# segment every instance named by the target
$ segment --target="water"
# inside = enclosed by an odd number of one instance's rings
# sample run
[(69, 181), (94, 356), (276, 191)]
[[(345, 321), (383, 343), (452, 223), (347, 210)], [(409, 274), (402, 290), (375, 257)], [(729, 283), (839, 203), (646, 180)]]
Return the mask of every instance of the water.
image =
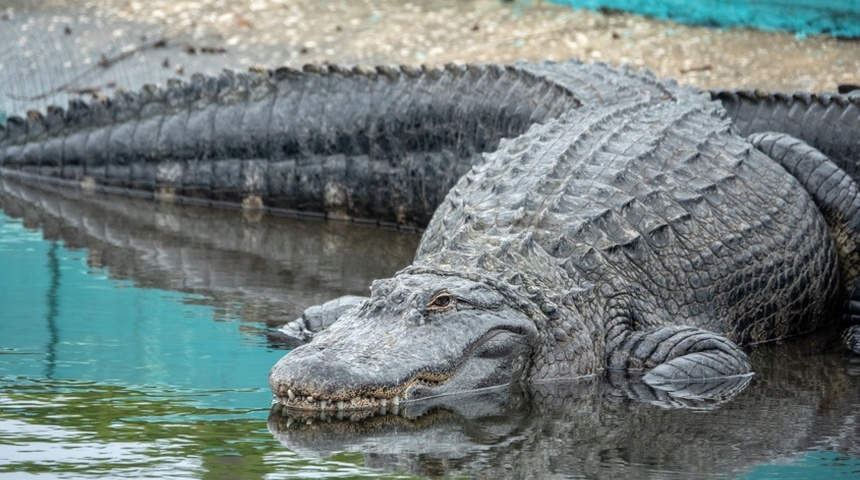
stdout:
[[(406, 262), (418, 237), (364, 228), (346, 238), (344, 225), (269, 219), (245, 219), (239, 213), (180, 208), (96, 197), (83, 198), (40, 195), (39, 191), (4, 184), (0, 221), (0, 381), (0, 477), (56, 477), (256, 478), (280, 472), (282, 476), (333, 473), (348, 476), (366, 473), (354, 456), (336, 456), (324, 462), (305, 460), (283, 449), (266, 429), (271, 398), (266, 372), (287, 350), (269, 337), (266, 319), (276, 324), (295, 317), (304, 307), (333, 295), (364, 292), (372, 276), (389, 274), (398, 267), (393, 262), (368, 260), (382, 256), (368, 235), (386, 242), (395, 262)], [(352, 241), (359, 259), (344, 260), (343, 240)]]
[(48, 192), (0, 181), (0, 478), (384, 478), (457, 476), (487, 478), (859, 478), (860, 469), (860, 361), (829, 352), (821, 338), (752, 352), (757, 374), (747, 388), (730, 401), (677, 408), (682, 401), (658, 397), (623, 379), (542, 384), (525, 393), (506, 387), (404, 408), (403, 416), (374, 417), (360, 423), (327, 418), (293, 418), (271, 410), (266, 376), (271, 365), (291, 347), (272, 330), (308, 306), (345, 293), (363, 293), (372, 278), (389, 275), (410, 261), (418, 236), (344, 224), (269, 218), (93, 195)]

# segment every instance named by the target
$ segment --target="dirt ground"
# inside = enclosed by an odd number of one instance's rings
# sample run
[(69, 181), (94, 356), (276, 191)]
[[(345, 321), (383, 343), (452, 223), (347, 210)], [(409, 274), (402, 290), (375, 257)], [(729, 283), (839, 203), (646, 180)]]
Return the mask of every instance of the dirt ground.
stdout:
[(97, 92), (108, 94), (115, 87), (137, 88), (144, 83), (164, 82), (169, 77), (186, 77), (193, 72), (215, 73), (226, 67), (239, 71), (253, 65), (269, 67), (320, 62), (348, 64), (427, 64), (556, 60), (572, 58), (648, 67), (659, 75), (706, 88), (759, 88), (773, 90), (833, 91), (838, 84), (860, 84), (860, 41), (818, 36), (801, 38), (789, 33), (687, 26), (623, 13), (576, 10), (539, 1), (457, 0), (339, 0), (317, 1), (271, 0), (131, 0), (70, 1), (50, 0), (10, 0), (12, 5), (0, 10), (0, 50), (0, 111), (12, 112), (62, 103), (71, 95)]

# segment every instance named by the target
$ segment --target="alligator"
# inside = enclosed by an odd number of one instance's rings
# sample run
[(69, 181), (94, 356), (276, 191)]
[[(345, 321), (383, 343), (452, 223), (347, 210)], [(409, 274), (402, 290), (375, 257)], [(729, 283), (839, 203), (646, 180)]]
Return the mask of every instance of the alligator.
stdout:
[(3, 177), (168, 200), (426, 228), (413, 263), (391, 278), (372, 282), (370, 297), (347, 296), (310, 309), (283, 330), (313, 338), (283, 357), (270, 371), (269, 382), (278, 402), (287, 409), (395, 411), (402, 402), (509, 384), (523, 384), (621, 371), (641, 375), (646, 385), (682, 396), (721, 391), (714, 382), (747, 377), (754, 372), (744, 347), (795, 337), (841, 321), (847, 326), (844, 341), (858, 352), (860, 310), (858, 244), (860, 198), (855, 181), (860, 98), (833, 94), (771, 94), (753, 91), (702, 92), (631, 69), (575, 62), (536, 64), (355, 68), (312, 66), (206, 77), (120, 94), (108, 100), (10, 118), (0, 137), (0, 173)]

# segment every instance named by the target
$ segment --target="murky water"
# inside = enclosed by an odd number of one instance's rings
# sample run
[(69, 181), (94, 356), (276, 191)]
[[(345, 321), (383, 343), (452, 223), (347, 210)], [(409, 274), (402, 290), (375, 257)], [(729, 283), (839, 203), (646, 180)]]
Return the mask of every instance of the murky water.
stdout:
[(726, 403), (697, 404), (662, 398), (622, 379), (542, 384), (527, 392), (504, 388), (405, 407), (399, 416), (374, 417), (359, 423), (329, 418), (295, 418), (270, 410), (267, 370), (290, 347), (271, 328), (297, 315), (304, 307), (344, 293), (363, 293), (372, 278), (390, 274), (409, 261), (418, 236), (344, 224), (277, 218), (247, 218), (243, 214), (73, 193), (56, 194), (0, 180), (0, 389), (0, 478), (332, 478), (426, 476), (472, 476), (482, 478), (691, 478), (857, 478), (860, 468), (860, 362), (838, 353), (823, 353), (819, 339), (753, 352), (757, 374), (745, 391)]

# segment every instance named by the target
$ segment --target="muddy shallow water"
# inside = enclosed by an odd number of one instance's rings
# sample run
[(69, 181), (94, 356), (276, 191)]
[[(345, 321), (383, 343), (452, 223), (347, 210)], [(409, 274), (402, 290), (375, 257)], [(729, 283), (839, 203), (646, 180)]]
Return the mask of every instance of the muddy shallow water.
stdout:
[[(294, 345), (273, 331), (306, 307), (343, 294), (364, 294), (370, 282), (409, 264), (419, 236), (343, 223), (266, 217), (67, 192), (59, 194), (0, 180), (0, 404), (0, 478), (89, 478), (320, 478), (462, 476), (485, 478), (712, 478), (857, 477), (860, 473), (860, 364), (816, 338), (753, 351), (756, 374), (730, 401), (701, 403), (663, 397), (628, 378), (608, 378), (541, 384), (532, 389), (503, 388), (405, 406), (395, 415), (375, 416), (362, 421), (289, 415), (271, 408), (266, 376), (271, 365)], [(0, 63), (0, 118), (80, 97), (88, 98), (192, 73), (325, 61), (350, 64), (429, 63), (580, 58), (646, 66), (665, 76), (707, 87), (833, 90), (838, 83), (860, 83), (860, 44), (849, 41), (744, 30), (708, 30), (624, 15), (575, 11), (541, 3), (447, 0), (436, 2), (356, 1), (131, 1), (79, 2), (13, 0), (0, 10)]]

